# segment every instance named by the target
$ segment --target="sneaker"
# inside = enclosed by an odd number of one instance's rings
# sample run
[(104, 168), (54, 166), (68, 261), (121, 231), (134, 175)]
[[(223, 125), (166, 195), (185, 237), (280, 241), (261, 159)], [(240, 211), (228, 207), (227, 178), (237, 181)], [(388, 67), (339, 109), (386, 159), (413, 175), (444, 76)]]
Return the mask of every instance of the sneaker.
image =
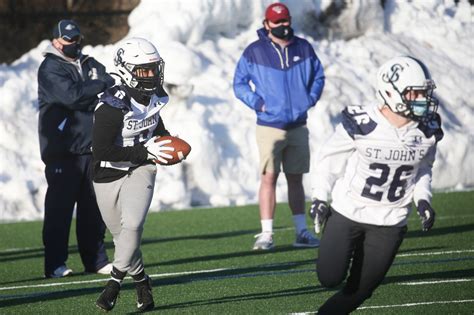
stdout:
[(151, 279), (147, 275), (145, 280), (139, 282), (135, 282), (137, 297), (137, 307), (140, 312), (148, 311), (153, 309), (154, 307), (154, 302), (152, 292)]
[(95, 272), (95, 273), (105, 275), (110, 275), (111, 272), (113, 267), (112, 263), (109, 263), (107, 264)]
[(257, 238), (257, 239), (253, 247), (253, 250), (268, 250), (273, 248), (274, 246), (273, 239), (272, 237), (273, 233), (271, 232), (263, 232), (254, 236)]
[(74, 272), (65, 265), (62, 265), (55, 269), (53, 273), (48, 275), (45, 275), (46, 278), (59, 278), (68, 276), (72, 274)]
[(105, 288), (100, 295), (96, 302), (96, 306), (105, 311), (109, 311), (113, 309), (116, 303), (116, 301), (120, 291), (120, 283), (114, 280), (109, 280), (106, 285)]
[(319, 239), (317, 238), (311, 233), (306, 229), (304, 229), (298, 236), (297, 234), (296, 240), (293, 244), (294, 247), (319, 247), (320, 243)]

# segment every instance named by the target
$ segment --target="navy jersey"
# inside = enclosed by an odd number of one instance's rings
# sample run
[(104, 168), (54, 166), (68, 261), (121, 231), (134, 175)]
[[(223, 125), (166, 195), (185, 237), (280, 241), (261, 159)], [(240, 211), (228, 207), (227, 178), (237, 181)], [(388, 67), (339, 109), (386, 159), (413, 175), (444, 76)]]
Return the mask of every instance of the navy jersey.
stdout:
[(148, 152), (143, 145), (155, 135), (169, 135), (165, 128), (160, 115), (160, 110), (168, 103), (168, 97), (165, 92), (162, 96), (152, 95), (144, 104), (135, 100), (124, 86), (114, 86), (103, 93), (100, 97), (94, 113), (94, 123), (92, 148), (95, 161), (94, 176), (94, 182), (107, 182), (124, 176), (129, 170), (147, 162)]

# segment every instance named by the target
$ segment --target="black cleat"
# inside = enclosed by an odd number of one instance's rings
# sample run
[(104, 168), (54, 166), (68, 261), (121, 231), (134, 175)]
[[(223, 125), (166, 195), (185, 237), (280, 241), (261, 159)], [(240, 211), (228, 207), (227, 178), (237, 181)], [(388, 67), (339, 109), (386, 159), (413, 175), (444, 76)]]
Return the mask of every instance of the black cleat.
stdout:
[(139, 282), (135, 282), (136, 289), (137, 295), (137, 307), (140, 312), (143, 312), (151, 310), (154, 308), (154, 302), (152, 293), (151, 280), (147, 275), (145, 280)]
[(120, 285), (117, 281), (111, 280), (109, 280), (106, 285), (105, 288), (100, 295), (96, 302), (96, 306), (105, 311), (109, 311), (113, 309), (116, 303), (120, 290)]

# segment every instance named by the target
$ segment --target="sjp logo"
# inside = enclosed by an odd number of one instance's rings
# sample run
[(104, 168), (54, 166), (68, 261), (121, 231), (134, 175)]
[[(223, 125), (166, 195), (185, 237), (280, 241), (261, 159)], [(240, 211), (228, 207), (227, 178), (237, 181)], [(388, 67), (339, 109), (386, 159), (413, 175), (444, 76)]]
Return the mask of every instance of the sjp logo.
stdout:
[(398, 81), (400, 74), (399, 76), (399, 72), (403, 71), (404, 68), (399, 64), (395, 64), (390, 68), (389, 72), (383, 74), (382, 78), (384, 81), (385, 82), (394, 82)]

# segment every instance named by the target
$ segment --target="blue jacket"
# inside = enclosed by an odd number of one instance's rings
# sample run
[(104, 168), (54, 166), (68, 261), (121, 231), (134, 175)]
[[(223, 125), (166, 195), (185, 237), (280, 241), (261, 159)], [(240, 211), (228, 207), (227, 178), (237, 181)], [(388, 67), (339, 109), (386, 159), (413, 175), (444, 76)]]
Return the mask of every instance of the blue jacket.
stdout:
[[(38, 126), (41, 157), (43, 161), (47, 163), (72, 155), (91, 154), (93, 112), (97, 98), (97, 94), (103, 91), (106, 87), (114, 85), (114, 79), (105, 72), (105, 67), (92, 57), (81, 55), (78, 64), (64, 59), (51, 45), (46, 51), (44, 59), (38, 70), (38, 87), (39, 121)], [(94, 68), (99, 79), (92, 79)], [(80, 66), (82, 74), (78, 72)]]
[[(235, 95), (249, 107), (257, 112), (257, 124), (282, 129), (289, 129), (306, 124), (308, 109), (316, 104), (320, 97), (323, 89), (325, 80), (323, 68), (311, 45), (304, 39), (294, 36), (289, 45), (283, 49), (271, 41), (266, 30), (262, 28), (257, 31), (259, 39), (248, 46), (245, 50), (237, 65), (234, 77), (233, 86)], [(254, 91), (249, 84), (250, 80), (254, 85)], [(266, 111), (261, 111), (264, 104)]]

